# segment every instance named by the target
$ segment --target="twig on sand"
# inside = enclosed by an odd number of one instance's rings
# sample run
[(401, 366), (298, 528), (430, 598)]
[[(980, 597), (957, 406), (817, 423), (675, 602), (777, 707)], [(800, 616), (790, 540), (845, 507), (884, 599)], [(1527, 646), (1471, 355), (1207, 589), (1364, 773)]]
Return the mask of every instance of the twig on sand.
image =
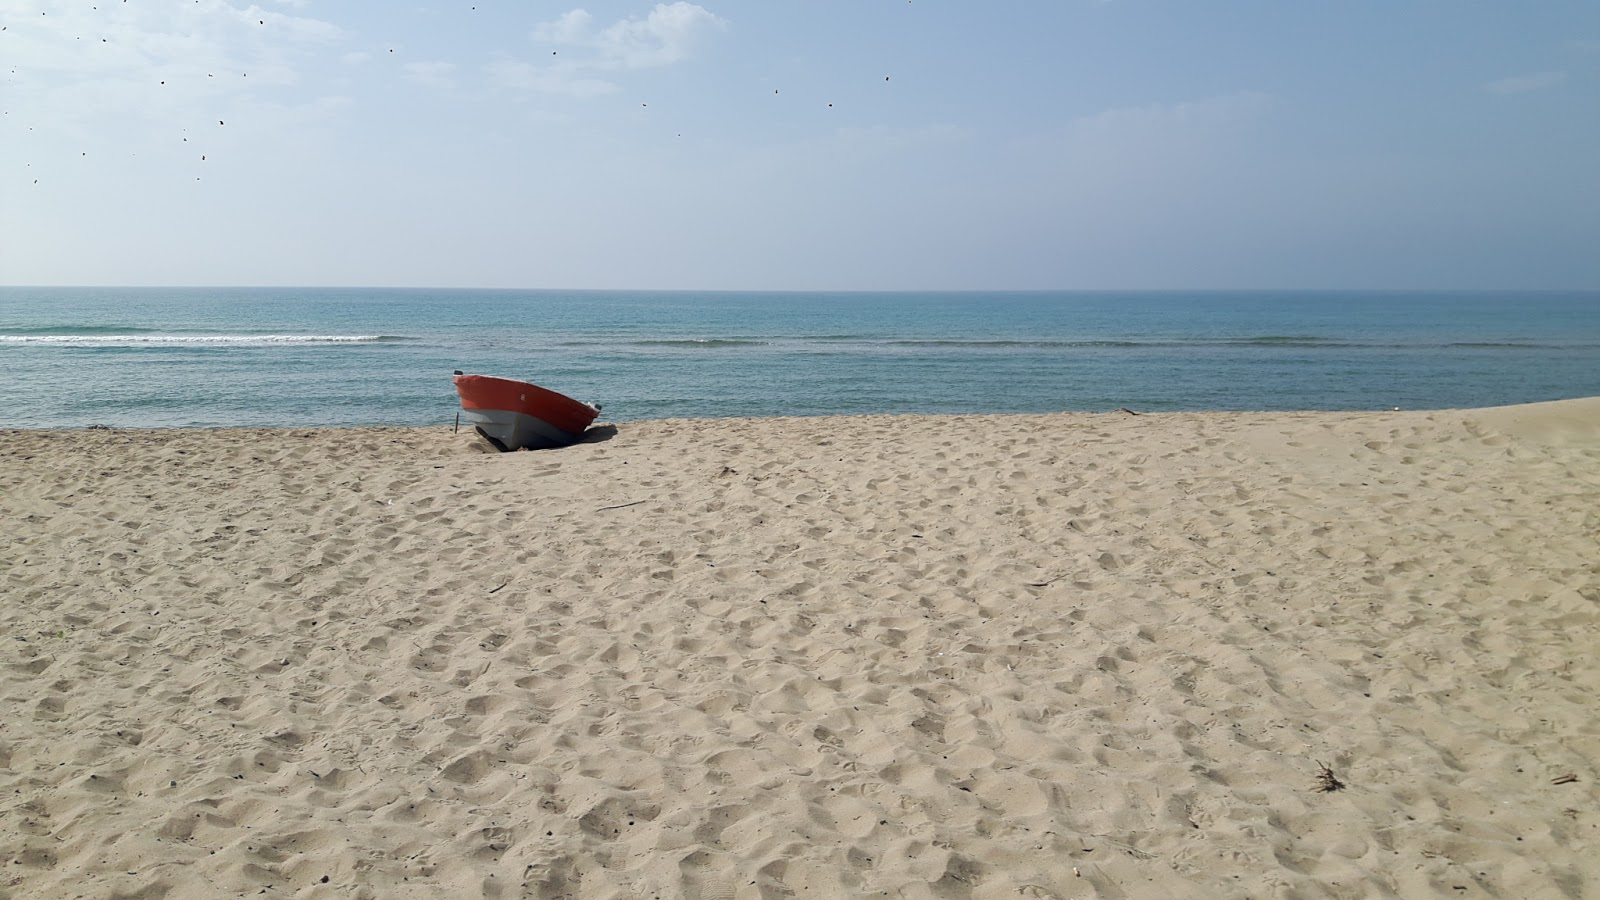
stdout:
[(1106, 843), (1119, 848), (1129, 855), (1137, 859), (1146, 860), (1156, 859), (1154, 854), (1139, 849), (1128, 844), (1117, 841), (1104, 834), (1094, 834), (1090, 836), (1097, 838)]
[(1041, 582), (1028, 582), (1026, 586), (1035, 587), (1046, 587), (1067, 576), (1062, 574)]
[(1343, 789), (1345, 785), (1332, 771), (1328, 766), (1318, 761), (1320, 769), (1314, 787), (1316, 791), (1325, 793), (1337, 791)]
[(488, 591), (489, 594), (493, 594), (508, 586), (509, 582), (505, 582), (494, 588)]
[(1576, 782), (1579, 780), (1577, 775), (1568, 773), (1551, 780), (1552, 785), (1562, 785)]
[(647, 502), (647, 500), (639, 500), (612, 506), (601, 507), (595, 511), (602, 511), (611, 510), (629, 507), (641, 504)]
[(1119, 407), (1116, 411), (1136, 416), (1141, 415), (1140, 413), (1126, 407)]

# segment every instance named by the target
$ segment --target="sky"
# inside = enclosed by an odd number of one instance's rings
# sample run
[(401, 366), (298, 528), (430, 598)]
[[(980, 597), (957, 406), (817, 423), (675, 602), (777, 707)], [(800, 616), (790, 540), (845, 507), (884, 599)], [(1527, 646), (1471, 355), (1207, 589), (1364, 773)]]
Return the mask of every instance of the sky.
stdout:
[(1342, 289), (1600, 289), (1600, 3), (1584, 0), (758, 0), (425, 3), (350, 0), (0, 0), (0, 285), (277, 285), (729, 290)]

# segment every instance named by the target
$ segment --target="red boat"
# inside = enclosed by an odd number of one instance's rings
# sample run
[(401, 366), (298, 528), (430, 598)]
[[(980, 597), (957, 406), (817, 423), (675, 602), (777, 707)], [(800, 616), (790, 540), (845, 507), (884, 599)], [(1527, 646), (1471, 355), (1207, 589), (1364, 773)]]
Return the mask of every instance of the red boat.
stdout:
[(585, 403), (527, 382), (484, 375), (467, 374), (457, 371), (453, 379), (461, 401), (462, 414), (484, 438), (501, 451), (550, 448), (569, 445), (579, 440), (600, 411), (600, 406)]

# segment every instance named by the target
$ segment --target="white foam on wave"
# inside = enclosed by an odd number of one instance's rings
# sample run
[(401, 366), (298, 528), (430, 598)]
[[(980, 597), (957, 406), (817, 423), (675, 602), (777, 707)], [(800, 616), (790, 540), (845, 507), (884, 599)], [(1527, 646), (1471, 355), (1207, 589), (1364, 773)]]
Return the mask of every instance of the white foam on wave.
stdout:
[(196, 345), (205, 346), (250, 346), (295, 345), (329, 343), (365, 343), (385, 340), (387, 336), (379, 335), (93, 335), (45, 335), (0, 335), (0, 343), (23, 344), (64, 344), (90, 346)]

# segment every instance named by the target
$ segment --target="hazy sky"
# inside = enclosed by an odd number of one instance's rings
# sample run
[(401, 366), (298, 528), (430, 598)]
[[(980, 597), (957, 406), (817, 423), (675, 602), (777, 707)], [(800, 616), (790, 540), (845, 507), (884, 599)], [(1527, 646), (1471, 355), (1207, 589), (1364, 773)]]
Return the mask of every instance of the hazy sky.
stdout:
[(0, 0), (0, 284), (376, 285), (703, 289), (1362, 288), (1600, 288), (1600, 4), (1591, 0), (910, 0), (759, 0), (398, 3), (374, 0)]

